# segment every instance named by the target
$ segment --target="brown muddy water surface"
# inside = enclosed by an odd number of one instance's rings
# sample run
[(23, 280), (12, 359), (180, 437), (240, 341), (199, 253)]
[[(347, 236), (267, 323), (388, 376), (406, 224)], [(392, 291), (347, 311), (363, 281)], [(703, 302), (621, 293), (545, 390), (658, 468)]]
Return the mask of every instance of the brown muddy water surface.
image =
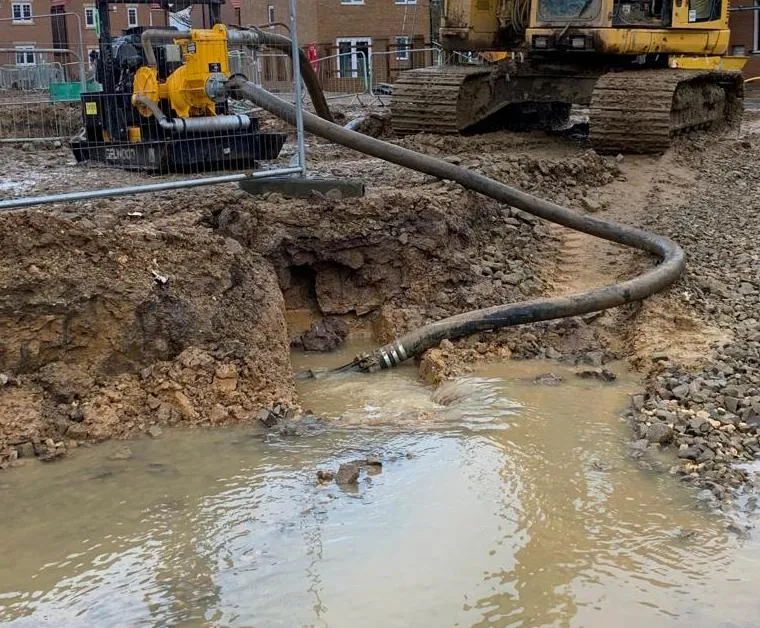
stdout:
[[(134, 455), (128, 460), (111, 460), (124, 443), (110, 443), (82, 451), (55, 465), (38, 464), (0, 476), (0, 622), (16, 626), (142, 626), (153, 625), (284, 626), (752, 626), (760, 615), (760, 545), (754, 537), (741, 541), (725, 530), (725, 520), (695, 506), (695, 496), (666, 474), (643, 471), (628, 455), (628, 427), (617, 416), (637, 382), (625, 374), (614, 385), (579, 380), (567, 369), (546, 362), (511, 362), (484, 367), (433, 394), (408, 366), (391, 372), (307, 381), (300, 388), (305, 405), (331, 420), (329, 429), (310, 437), (263, 436), (260, 429), (172, 431), (160, 439), (127, 443)], [(382, 473), (362, 476), (356, 490), (316, 486), (315, 472), (372, 453), (384, 459)], [(559, 386), (535, 385), (533, 377), (551, 370), (565, 379)], [(326, 364), (324, 356), (299, 356), (298, 369)], [(338, 365), (351, 352), (329, 358)]]

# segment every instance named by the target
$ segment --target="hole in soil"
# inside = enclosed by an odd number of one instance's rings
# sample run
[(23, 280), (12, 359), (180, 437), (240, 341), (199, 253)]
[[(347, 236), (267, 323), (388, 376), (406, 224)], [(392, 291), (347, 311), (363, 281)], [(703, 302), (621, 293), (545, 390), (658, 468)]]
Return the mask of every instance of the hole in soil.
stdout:
[(310, 310), (319, 313), (319, 307), (316, 292), (316, 272), (310, 264), (288, 266), (279, 272), (279, 276), (282, 292), (287, 310)]

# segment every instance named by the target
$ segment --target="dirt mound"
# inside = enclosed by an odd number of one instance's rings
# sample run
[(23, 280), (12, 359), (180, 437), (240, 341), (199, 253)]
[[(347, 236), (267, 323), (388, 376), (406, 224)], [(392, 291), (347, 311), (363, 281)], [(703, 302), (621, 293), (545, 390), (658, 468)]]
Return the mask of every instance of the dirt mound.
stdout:
[(519, 300), (542, 293), (543, 284), (535, 268), (542, 249), (542, 226), (502, 206), (443, 181), (418, 190), (388, 191), (361, 199), (338, 201), (322, 198), (311, 201), (292, 201), (272, 196), (259, 202), (207, 208), (206, 221), (220, 233), (236, 239), (243, 246), (260, 252), (274, 263), (288, 309), (312, 309), (323, 315), (349, 315), (366, 317), (380, 325), (383, 340), (414, 326), (466, 310)]
[(292, 403), (293, 392), (282, 300), (271, 265), (258, 254), (228, 246), (224, 239), (201, 229), (164, 231), (144, 226), (126, 226), (107, 233), (43, 214), (7, 214), (0, 219), (0, 332), (0, 370), (6, 382), (0, 393), (0, 451), (11, 457), (8, 447), (31, 442), (36, 450), (51, 448), (44, 441), (51, 438), (57, 450), (62, 441), (97, 440), (130, 435), (153, 423), (217, 423), (240, 420), (263, 405), (279, 400)]
[(72, 137), (83, 125), (81, 108), (79, 103), (43, 103), (16, 104), (7, 104), (3, 106), (3, 115), (0, 119), (0, 137), (17, 138)]

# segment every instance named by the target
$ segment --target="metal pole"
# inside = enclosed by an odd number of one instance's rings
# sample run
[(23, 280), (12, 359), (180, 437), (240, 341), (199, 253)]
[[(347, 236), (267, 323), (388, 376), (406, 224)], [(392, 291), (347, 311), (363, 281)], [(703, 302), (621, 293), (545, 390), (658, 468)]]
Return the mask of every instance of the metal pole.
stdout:
[(89, 61), (85, 46), (84, 38), (82, 32), (81, 20), (78, 14), (74, 14), (77, 20), (79, 43), (79, 62), (80, 84), (80, 93), (82, 94), (86, 92), (87, 88), (86, 81), (86, 65)]
[(298, 164), (300, 167), (300, 172), (302, 176), (306, 176), (306, 162), (304, 138), (304, 134), (302, 92), (302, 82), (300, 68), (300, 53), (298, 44), (297, 23), (297, 0), (289, 0), (291, 49), (295, 101), (296, 113), (296, 136), (298, 155)]
[(198, 187), (208, 185), (241, 181), (248, 178), (262, 178), (299, 173), (303, 170), (299, 167), (258, 171), (251, 174), (242, 173), (188, 180), (173, 181), (155, 184), (138, 185), (134, 186), (57, 194), (44, 196), (16, 198), (0, 201), (0, 212), (21, 209), (36, 205), (85, 200), (178, 189)]

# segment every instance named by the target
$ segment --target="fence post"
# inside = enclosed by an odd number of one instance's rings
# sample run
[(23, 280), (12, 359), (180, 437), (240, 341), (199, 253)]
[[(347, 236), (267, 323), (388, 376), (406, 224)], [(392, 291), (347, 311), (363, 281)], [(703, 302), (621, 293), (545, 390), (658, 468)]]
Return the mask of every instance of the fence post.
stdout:
[(301, 175), (305, 177), (306, 171), (306, 163), (304, 139), (302, 90), (300, 64), (300, 51), (298, 46), (296, 10), (296, 0), (289, 0), (292, 61), (291, 61), (294, 84), (294, 90), (296, 114), (296, 136), (298, 155), (298, 164), (301, 169)]

